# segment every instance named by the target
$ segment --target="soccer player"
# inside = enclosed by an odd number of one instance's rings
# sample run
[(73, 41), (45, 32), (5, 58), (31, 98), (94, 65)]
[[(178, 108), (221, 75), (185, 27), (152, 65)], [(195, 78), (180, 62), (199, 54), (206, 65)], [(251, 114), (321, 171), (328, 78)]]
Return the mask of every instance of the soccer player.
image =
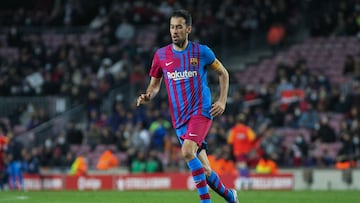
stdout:
[(236, 163), (239, 174), (241, 178), (241, 189), (251, 189), (251, 182), (249, 170), (247, 164), (248, 159), (248, 155), (252, 149), (254, 141), (256, 137), (255, 132), (249, 127), (245, 124), (246, 118), (245, 114), (241, 113), (236, 117), (236, 124), (229, 130), (228, 143), (232, 146), (233, 154), (236, 159)]
[[(160, 89), (162, 80), (164, 80), (168, 95), (172, 122), (181, 145), (181, 152), (192, 174), (200, 199), (200, 203), (207, 203), (211, 202), (207, 184), (228, 202), (234, 203), (238, 202), (236, 190), (226, 188), (216, 173), (211, 170), (206, 151), (206, 145), (205, 138), (212, 123), (213, 117), (220, 116), (224, 111), (226, 104), (229, 81), (229, 76), (227, 71), (221, 63), (215, 56), (212, 50), (207, 46), (190, 41), (188, 38), (192, 30), (192, 18), (188, 11), (183, 10), (173, 11), (170, 17), (170, 31), (172, 43), (157, 50), (154, 56), (149, 75), (152, 77), (145, 93), (141, 94), (137, 100), (137, 106), (148, 102), (156, 96)], [(212, 104), (210, 90), (207, 84), (207, 69), (213, 70), (219, 75), (220, 94), (218, 99)]]

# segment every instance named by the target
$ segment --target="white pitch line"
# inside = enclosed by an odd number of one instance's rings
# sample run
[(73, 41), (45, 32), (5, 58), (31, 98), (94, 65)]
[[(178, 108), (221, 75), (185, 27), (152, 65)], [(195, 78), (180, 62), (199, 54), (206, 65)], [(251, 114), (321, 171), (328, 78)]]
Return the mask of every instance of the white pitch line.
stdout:
[(15, 197), (3, 199), (0, 199), (0, 202), (12, 201), (23, 200), (29, 199), (29, 197), (27, 196), (17, 196)]
[(29, 197), (27, 196), (18, 196), (15, 198), (22, 200), (29, 199)]

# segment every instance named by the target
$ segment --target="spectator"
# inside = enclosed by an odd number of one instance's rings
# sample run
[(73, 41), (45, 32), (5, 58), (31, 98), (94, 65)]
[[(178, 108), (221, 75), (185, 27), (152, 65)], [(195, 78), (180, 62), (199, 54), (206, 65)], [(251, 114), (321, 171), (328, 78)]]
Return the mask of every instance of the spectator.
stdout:
[[(101, 97), (97, 91), (92, 89), (88, 92), (87, 98), (85, 103), (87, 109), (87, 113), (89, 116), (89, 112), (93, 110), (100, 111), (101, 101), (100, 97)], [(104, 96), (106, 95), (101, 95)]]
[(272, 160), (271, 159), (267, 154), (264, 154), (262, 158), (259, 162), (256, 167), (256, 173), (265, 174), (271, 174), (273, 175), (278, 173), (278, 167), (276, 163)]
[(342, 113), (346, 112), (350, 105), (349, 95), (347, 95), (344, 91), (340, 91), (340, 87), (335, 85), (333, 87), (329, 96), (328, 102), (329, 102), (328, 106), (329, 106), (328, 110), (334, 112), (338, 113)]
[(349, 129), (351, 134), (354, 135), (359, 134), (360, 130), (360, 120), (355, 120), (351, 121), (350, 125), (350, 129)]
[(107, 77), (112, 77), (110, 70), (111, 64), (112, 66), (112, 60), (109, 58), (104, 58), (102, 61), (102, 63), (97, 72), (97, 78), (100, 79)]
[(67, 143), (71, 144), (80, 145), (83, 143), (83, 133), (76, 125), (75, 121), (70, 121), (68, 124), (66, 131), (66, 139)]
[(117, 157), (115, 155), (111, 150), (105, 150), (101, 155), (98, 160), (98, 161), (96, 165), (96, 169), (101, 170), (107, 170), (111, 169), (116, 168), (119, 166), (119, 161)]
[(64, 156), (62, 156), (61, 150), (59, 148), (55, 147), (52, 151), (53, 154), (51, 159), (49, 161), (49, 167), (54, 169), (58, 168), (62, 168), (64, 165)]
[(360, 121), (360, 118), (359, 107), (358, 107), (354, 105), (352, 106), (351, 106), (348, 112), (346, 112), (345, 116), (347, 121), (351, 124), (351, 122), (355, 121), (357, 121), (355, 120)]
[(284, 126), (285, 122), (285, 113), (281, 110), (281, 106), (275, 103), (272, 103), (269, 112), (269, 118), (271, 121), (272, 126), (277, 127), (279, 127)]
[(290, 151), (290, 156), (292, 159), (291, 161), (293, 166), (298, 167), (307, 164), (308, 158), (308, 152), (309, 148), (307, 143), (305, 139), (303, 133), (302, 135), (301, 133), (297, 135), (294, 142), (291, 146)]
[(88, 167), (87, 162), (85, 157), (81, 155), (79, 155), (74, 161), (71, 166), (69, 173), (70, 175), (74, 175), (79, 176), (86, 175), (88, 171)]
[(265, 131), (263, 138), (260, 138), (260, 147), (264, 153), (265, 153), (273, 160), (280, 161), (283, 157), (282, 158), (283, 151), (281, 147), (283, 140), (279, 135), (280, 134), (276, 133), (274, 128), (270, 127)]
[(354, 159), (356, 157), (353, 157), (355, 153), (354, 154), (355, 146), (352, 137), (349, 133), (343, 132), (340, 136), (340, 141), (342, 144), (342, 146), (339, 151), (336, 157), (337, 162), (350, 161)]
[(9, 32), (7, 34), (7, 44), (11, 47), (20, 47), (24, 46), (23, 36), (22, 32), (19, 31), (17, 27), (18, 26), (13, 25), (9, 30)]
[(229, 174), (238, 175), (236, 165), (232, 159), (231, 158), (231, 150), (229, 146), (228, 145), (224, 145), (221, 149), (219, 148), (216, 150), (214, 154), (210, 154), (209, 157), (209, 159), (210, 165), (215, 172), (219, 175)]
[(87, 140), (86, 142), (90, 147), (92, 152), (94, 150), (97, 144), (101, 143), (102, 138), (100, 134), (101, 132), (101, 128), (94, 123), (91, 123), (89, 129), (87, 130), (86, 139)]
[(152, 135), (151, 134), (152, 139), (151, 140), (152, 148), (157, 150), (160, 151), (164, 151), (164, 141), (169, 129), (170, 129), (171, 125), (169, 121), (165, 120), (158, 114), (159, 112), (157, 111), (157, 119), (153, 122), (150, 124), (149, 131)]
[(135, 86), (136, 89), (141, 89), (146, 86), (147, 75), (144, 70), (146, 70), (145, 69), (142, 64), (138, 61), (134, 64), (134, 67), (132, 73), (130, 75), (130, 84), (134, 86)]
[(273, 51), (278, 51), (282, 44), (285, 38), (285, 28), (282, 24), (278, 23), (277, 23), (269, 27), (267, 36), (267, 40), (268, 44), (272, 47)]
[(353, 144), (354, 148), (354, 154), (352, 155), (354, 160), (355, 161), (356, 161), (359, 166), (360, 160), (360, 132), (355, 133), (357, 134), (353, 134), (352, 139)]
[(71, 166), (74, 163), (75, 159), (74, 154), (70, 151), (69, 150), (65, 156), (64, 161), (64, 165), (62, 169), (63, 171), (67, 171)]
[(354, 73), (355, 69), (355, 61), (353, 56), (351, 55), (347, 55), (345, 61), (343, 70), (343, 74), (345, 75), (349, 75)]
[(56, 139), (55, 146), (57, 148), (60, 150), (61, 154), (62, 155), (64, 156), (69, 151), (70, 147), (68, 143), (67, 144), (65, 134), (61, 133)]
[(135, 126), (133, 130), (134, 130), (134, 134), (133, 135), (132, 140), (134, 144), (137, 149), (143, 149), (150, 150), (151, 138), (152, 140), (150, 132), (147, 128), (144, 122), (138, 122)]
[(92, 29), (98, 29), (102, 27), (106, 22), (107, 20), (107, 10), (105, 6), (103, 5), (99, 7), (98, 13), (92, 21), (90, 22), (89, 27)]
[(42, 166), (47, 167), (51, 166), (51, 161), (53, 157), (53, 143), (51, 139), (49, 138), (48, 137), (45, 141), (43, 148), (42, 147), (39, 159), (40, 157), (40, 162)]
[(135, 156), (133, 160), (131, 161), (131, 165), (130, 172), (133, 173), (144, 173), (146, 169), (146, 159), (145, 152), (143, 151), (138, 151)]
[(276, 99), (280, 99), (281, 97), (281, 95), (282, 91), (287, 90), (293, 90), (294, 88), (293, 84), (289, 82), (287, 78), (284, 76), (283, 75), (280, 79), (280, 83), (277, 87), (276, 91), (275, 96)]
[(110, 117), (109, 120), (109, 126), (113, 129), (111, 130), (117, 131), (120, 125), (127, 123), (126, 122), (126, 114), (125, 105), (121, 102), (119, 101), (114, 104), (114, 111)]
[(324, 88), (325, 91), (328, 92), (331, 90), (331, 85), (328, 77), (326, 76), (322, 73), (318, 74), (320, 75), (317, 75), (316, 81), (315, 85), (316, 85), (317, 90), (321, 90), (321, 88)]
[[(115, 44), (116, 44), (117, 40), (115, 36), (115, 34), (112, 27), (109, 23), (106, 22), (103, 26), (102, 28), (101, 35), (100, 40), (101, 38), (101, 43), (107, 46), (111, 46)], [(105, 21), (108, 21), (107, 17), (106, 19), (105, 17)]]
[(305, 112), (301, 113), (300, 117), (298, 121), (298, 127), (302, 128), (313, 129), (317, 123), (319, 118), (318, 113), (313, 107), (314, 106), (310, 103), (309, 103)]
[(240, 91), (241, 90), (238, 90), (233, 93), (232, 97), (229, 97), (227, 106), (226, 110), (225, 110), (228, 115), (231, 111), (231, 113), (236, 115), (240, 113), (241, 107), (242, 109), (243, 103), (242, 95)]
[(114, 144), (115, 142), (115, 135), (113, 131), (108, 127), (104, 127), (100, 129), (100, 135), (99, 133), (100, 139), (100, 143), (103, 144), (107, 145)]
[(335, 132), (333, 128), (329, 125), (328, 121), (328, 117), (324, 116), (323, 115), (320, 119), (320, 120), (315, 126), (315, 133), (313, 137), (312, 136), (312, 141), (314, 141), (318, 140), (323, 143), (333, 143), (337, 141), (336, 133)]
[(124, 17), (122, 21), (117, 27), (115, 33), (116, 38), (120, 41), (127, 41), (133, 39), (135, 36), (135, 29), (133, 25), (129, 23), (129, 20), (125, 18)]
[(158, 154), (159, 152), (155, 150), (150, 150), (149, 155), (149, 156), (146, 161), (146, 167), (145, 172), (148, 173), (156, 173), (163, 172), (163, 165), (159, 158), (158, 159)]
[(37, 157), (37, 149), (35, 148), (34, 147), (31, 151), (31, 152), (25, 149), (22, 154), (24, 159), (22, 162), (22, 169), (24, 173), (33, 174), (39, 174), (40, 172), (40, 162)]

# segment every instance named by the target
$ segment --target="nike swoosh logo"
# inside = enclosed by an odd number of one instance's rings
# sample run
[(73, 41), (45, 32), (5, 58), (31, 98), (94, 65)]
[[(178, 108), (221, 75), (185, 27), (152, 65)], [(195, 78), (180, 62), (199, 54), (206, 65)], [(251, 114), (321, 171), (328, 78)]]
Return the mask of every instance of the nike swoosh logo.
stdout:
[(189, 133), (189, 136), (196, 137), (194, 136), (199, 136), (197, 134)]
[(168, 66), (172, 64), (174, 62), (173, 61), (165, 63), (166, 66)]

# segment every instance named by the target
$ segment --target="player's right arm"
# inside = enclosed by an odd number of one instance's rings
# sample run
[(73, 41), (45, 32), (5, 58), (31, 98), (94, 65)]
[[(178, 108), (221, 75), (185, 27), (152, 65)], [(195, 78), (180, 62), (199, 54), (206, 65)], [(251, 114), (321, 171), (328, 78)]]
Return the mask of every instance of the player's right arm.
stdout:
[(152, 76), (150, 82), (146, 91), (147, 92), (140, 95), (139, 96), (137, 100), (137, 106), (140, 106), (141, 104), (145, 104), (152, 100), (158, 93), (159, 92), (162, 80), (162, 77), (159, 78), (153, 77)]

